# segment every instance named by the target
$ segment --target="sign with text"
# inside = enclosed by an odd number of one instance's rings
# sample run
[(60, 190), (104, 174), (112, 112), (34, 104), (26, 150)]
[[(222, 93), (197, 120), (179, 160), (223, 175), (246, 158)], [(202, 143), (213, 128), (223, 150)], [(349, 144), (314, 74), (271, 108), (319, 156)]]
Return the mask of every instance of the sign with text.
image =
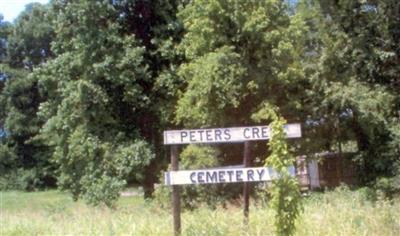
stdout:
[[(270, 128), (267, 126), (254, 126), (250, 127), (243, 127), (221, 128), (202, 129), (186, 130), (178, 130), (164, 131), (164, 144), (167, 145), (185, 144), (198, 143), (218, 143), (241, 142), (253, 140), (266, 140), (270, 138)], [(284, 126), (285, 133), (286, 131), (287, 138), (296, 138), (301, 137), (301, 128), (300, 124), (288, 124)]]
[[(195, 170), (191, 170), (175, 171), (165, 172), (165, 185), (175, 185), (198, 184), (207, 184), (226, 183), (249, 182), (269, 181), (273, 179), (277, 178), (277, 174), (272, 168), (260, 167), (255, 167), (251, 168), (225, 168), (215, 169)], [(288, 168), (292, 176), (296, 175), (295, 174), (295, 170), (293, 166)]]

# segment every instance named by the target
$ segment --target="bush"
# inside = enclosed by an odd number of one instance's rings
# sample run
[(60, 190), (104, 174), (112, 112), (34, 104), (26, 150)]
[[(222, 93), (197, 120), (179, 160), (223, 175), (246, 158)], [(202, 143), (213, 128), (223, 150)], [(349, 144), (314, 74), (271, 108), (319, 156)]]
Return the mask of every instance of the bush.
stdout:
[(58, 180), (58, 184), (61, 190), (70, 190), (75, 200), (82, 198), (88, 203), (92, 205), (98, 205), (102, 203), (110, 207), (113, 207), (121, 192), (125, 186), (127, 179), (132, 179), (141, 180), (145, 166), (149, 165), (150, 161), (154, 158), (154, 154), (150, 145), (146, 142), (139, 139), (127, 142), (119, 141), (117, 136), (114, 142), (119, 144), (114, 146), (114, 143), (103, 141), (97, 136), (87, 133), (83, 130), (78, 130), (70, 137), (68, 153), (63, 150), (57, 147), (55, 154), (55, 160), (60, 164)]
[(7, 172), (11, 169), (13, 169), (16, 167), (18, 160), (15, 148), (9, 147), (8, 145), (4, 144), (0, 144), (0, 175), (2, 175)]
[(381, 177), (377, 178), (373, 186), (375, 189), (378, 195), (384, 198), (388, 198), (390, 199), (394, 197), (395, 195), (399, 195), (400, 193), (400, 163), (396, 163), (395, 167), (393, 168), (395, 169), (394, 174), (392, 177)]
[(102, 175), (101, 177), (88, 177), (88, 181), (91, 181), (92, 183), (88, 185), (85, 191), (82, 195), (83, 199), (88, 203), (95, 206), (103, 204), (111, 208), (115, 207), (116, 201), (118, 200), (121, 190), (126, 186), (126, 181), (122, 180), (117, 177), (114, 177), (106, 175)]
[(39, 189), (43, 185), (43, 181), (41, 180), (40, 175), (37, 170), (36, 168), (27, 170), (20, 168), (21, 169), (12, 170), (0, 176), (0, 191), (10, 190), (14, 190), (31, 191)]
[[(188, 209), (193, 209), (205, 205), (214, 208), (219, 204), (226, 200), (227, 196), (223, 195), (224, 185), (207, 185), (184, 185), (181, 189), (181, 195), (182, 207)], [(219, 164), (217, 157), (219, 152), (214, 148), (209, 146), (189, 145), (180, 153), (180, 170), (188, 170), (214, 168), (218, 166)], [(161, 207), (170, 207), (171, 197), (171, 186), (164, 186), (164, 185), (157, 188), (154, 193), (155, 202)], [(163, 184), (163, 175), (161, 181)]]
[(49, 167), (42, 163), (38, 164), (34, 167), (30, 166), (23, 166), (23, 157), (18, 158), (17, 152), (15, 148), (6, 144), (0, 144), (0, 190), (14, 190), (31, 191), (41, 189), (45, 187), (51, 187), (55, 185), (55, 181), (54, 174), (49, 168)]
[(400, 193), (400, 177), (398, 174), (397, 176), (389, 178), (387, 177), (382, 177), (378, 178), (375, 182), (374, 187), (376, 189), (378, 196), (380, 196), (384, 198), (393, 198), (393, 196)]

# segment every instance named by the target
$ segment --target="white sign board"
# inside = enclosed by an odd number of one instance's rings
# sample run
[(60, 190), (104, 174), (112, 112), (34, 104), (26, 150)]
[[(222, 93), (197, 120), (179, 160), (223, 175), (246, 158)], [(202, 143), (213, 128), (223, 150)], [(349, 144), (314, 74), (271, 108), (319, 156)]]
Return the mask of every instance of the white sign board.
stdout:
[[(270, 128), (267, 126), (253, 126), (251, 127), (243, 127), (221, 128), (202, 129), (186, 130), (176, 130), (164, 131), (164, 144), (167, 145), (185, 144), (198, 143), (217, 143), (240, 142), (248, 141), (253, 140), (266, 140), (270, 138)], [(296, 138), (301, 137), (301, 128), (300, 124), (288, 124), (284, 126), (285, 133), (286, 131), (287, 138)]]
[[(277, 174), (272, 168), (260, 167), (254, 167), (252, 168), (225, 168), (215, 169), (195, 170), (191, 170), (175, 171), (165, 172), (165, 185), (175, 185), (198, 184), (207, 184), (226, 183), (249, 182), (270, 181), (273, 179), (277, 178)], [(289, 169), (289, 171), (293, 177), (295, 174), (295, 170), (292, 165)]]

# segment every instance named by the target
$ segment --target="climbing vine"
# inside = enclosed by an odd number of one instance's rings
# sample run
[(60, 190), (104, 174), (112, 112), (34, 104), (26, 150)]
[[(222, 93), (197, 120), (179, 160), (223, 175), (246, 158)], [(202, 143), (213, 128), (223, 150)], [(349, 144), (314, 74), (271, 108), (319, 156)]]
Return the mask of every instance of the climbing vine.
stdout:
[(254, 120), (259, 121), (267, 119), (272, 121), (270, 124), (271, 136), (268, 144), (270, 152), (270, 154), (266, 160), (265, 166), (272, 167), (276, 171), (279, 178), (272, 181), (272, 185), (269, 189), (271, 197), (270, 205), (275, 212), (275, 222), (274, 222), (276, 234), (284, 236), (293, 235), (295, 231), (295, 222), (302, 208), (301, 203), (301, 197), (297, 179), (291, 175), (288, 169), (295, 162), (295, 158), (289, 151), (285, 133), (283, 128), (286, 123), (286, 120), (280, 116), (277, 108), (269, 104), (264, 104), (262, 108), (253, 117)]

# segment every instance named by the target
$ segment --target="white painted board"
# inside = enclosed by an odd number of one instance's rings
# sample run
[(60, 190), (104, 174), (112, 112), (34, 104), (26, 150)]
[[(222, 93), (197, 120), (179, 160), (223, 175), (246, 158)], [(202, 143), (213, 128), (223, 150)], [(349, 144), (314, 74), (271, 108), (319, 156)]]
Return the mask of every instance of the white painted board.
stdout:
[[(174, 130), (164, 131), (164, 144), (167, 145), (185, 144), (198, 143), (222, 143), (241, 142), (255, 140), (268, 140), (270, 137), (270, 128), (267, 126), (253, 126), (249, 127), (242, 127), (220, 128), (201, 129), (185, 130)], [(285, 133), (286, 131), (287, 138), (296, 138), (301, 137), (301, 128), (300, 124), (288, 124), (284, 126)]]
[[(215, 169), (193, 170), (189, 170), (175, 171), (165, 172), (165, 185), (172, 185), (203, 184), (232, 183), (243, 182), (251, 182), (270, 181), (273, 179), (277, 178), (277, 174), (272, 168), (260, 167), (252, 167), (250, 168), (221, 168)], [(295, 175), (295, 170), (292, 165), (289, 169), (290, 174), (293, 176)]]

